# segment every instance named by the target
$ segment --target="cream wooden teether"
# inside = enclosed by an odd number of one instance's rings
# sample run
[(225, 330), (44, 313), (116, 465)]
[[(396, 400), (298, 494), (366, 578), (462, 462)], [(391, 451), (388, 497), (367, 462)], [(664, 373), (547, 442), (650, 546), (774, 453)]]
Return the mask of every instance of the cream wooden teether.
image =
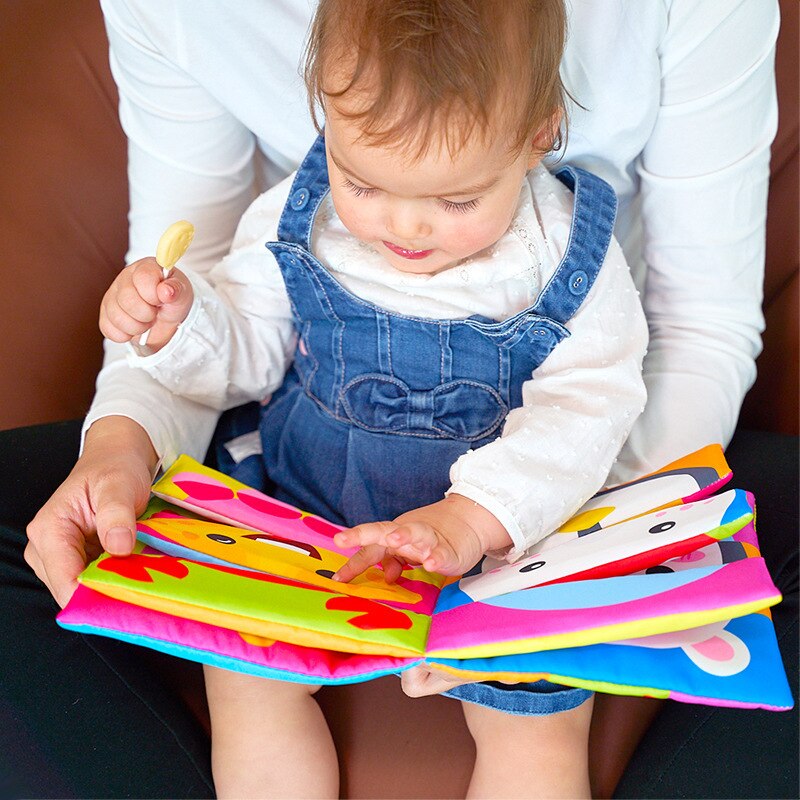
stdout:
[[(180, 220), (169, 226), (160, 237), (157, 245), (155, 258), (162, 270), (163, 278), (167, 279), (170, 275), (174, 266), (187, 250), (194, 236), (195, 230), (193, 225), (185, 220)], [(150, 332), (149, 330), (140, 335), (139, 346), (145, 347)]]
[(185, 253), (192, 241), (195, 231), (194, 227), (189, 221), (181, 220), (170, 225), (160, 237), (156, 250), (156, 260), (164, 272), (164, 278), (168, 277), (169, 273), (176, 263)]

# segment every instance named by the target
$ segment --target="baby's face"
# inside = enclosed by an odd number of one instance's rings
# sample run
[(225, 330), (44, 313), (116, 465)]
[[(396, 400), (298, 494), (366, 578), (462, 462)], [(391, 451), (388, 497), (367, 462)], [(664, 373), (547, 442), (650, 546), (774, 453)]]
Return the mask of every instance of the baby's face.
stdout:
[(526, 151), (509, 161), (508, 143), (500, 137), (492, 143), (483, 142), (476, 136), (452, 158), (445, 147), (433, 147), (418, 160), (398, 149), (358, 142), (358, 126), (329, 108), (326, 119), (326, 148), (332, 200), (342, 222), (355, 237), (371, 246), (399, 271), (418, 274), (433, 274), (449, 268), (491, 246), (506, 232), (514, 216), (524, 175), (540, 160), (540, 154)]

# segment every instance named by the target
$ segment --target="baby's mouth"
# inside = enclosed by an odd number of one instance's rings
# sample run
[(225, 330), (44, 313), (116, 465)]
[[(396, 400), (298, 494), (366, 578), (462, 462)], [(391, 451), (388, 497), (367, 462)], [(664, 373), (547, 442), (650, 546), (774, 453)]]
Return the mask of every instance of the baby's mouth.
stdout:
[(394, 253), (406, 259), (415, 260), (423, 259), (430, 255), (433, 251), (432, 249), (422, 250), (415, 250), (403, 248), (384, 240), (383, 243), (385, 247)]

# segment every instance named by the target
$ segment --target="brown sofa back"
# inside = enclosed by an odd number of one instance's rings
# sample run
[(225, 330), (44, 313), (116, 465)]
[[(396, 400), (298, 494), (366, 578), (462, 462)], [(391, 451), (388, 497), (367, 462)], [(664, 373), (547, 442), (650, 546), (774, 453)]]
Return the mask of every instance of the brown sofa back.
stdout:
[[(126, 245), (127, 186), (125, 176), (125, 140), (117, 119), (116, 93), (107, 62), (107, 44), (97, 0), (24, 0), (0, 0), (0, 164), (0, 257), (2, 265), (0, 300), (0, 386), (4, 400), (0, 408), (0, 429), (84, 416), (92, 396), (94, 378), (101, 362), (101, 340), (96, 321), (100, 298), (123, 262)], [(784, 18), (779, 51), (781, 126), (773, 151), (773, 175), (770, 194), (765, 311), (769, 322), (757, 382), (746, 403), (744, 421), (754, 427), (797, 433), (798, 399), (798, 113), (796, 92), (798, 3), (788, 0), (782, 3)]]

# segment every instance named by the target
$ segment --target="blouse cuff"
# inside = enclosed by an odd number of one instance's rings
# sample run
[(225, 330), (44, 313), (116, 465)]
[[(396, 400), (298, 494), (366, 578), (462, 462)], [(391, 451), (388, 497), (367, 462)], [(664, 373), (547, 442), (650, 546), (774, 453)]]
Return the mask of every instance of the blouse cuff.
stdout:
[(512, 547), (492, 551), (486, 554), (494, 558), (513, 562), (519, 559), (530, 545), (528, 544), (518, 521), (511, 511), (493, 496), (485, 491), (465, 482), (458, 481), (451, 486), (445, 495), (456, 494), (466, 497), (477, 503), (494, 515), (505, 528), (512, 541)]
[(188, 314), (184, 321), (179, 324), (173, 336), (164, 346), (154, 353), (150, 351), (147, 345), (141, 346), (137, 339), (132, 340), (126, 344), (126, 356), (128, 364), (132, 367), (149, 369), (158, 366), (170, 358), (181, 345), (187, 334), (195, 324), (202, 306), (202, 287), (198, 285), (191, 275), (187, 275), (193, 288), (193, 301)]

